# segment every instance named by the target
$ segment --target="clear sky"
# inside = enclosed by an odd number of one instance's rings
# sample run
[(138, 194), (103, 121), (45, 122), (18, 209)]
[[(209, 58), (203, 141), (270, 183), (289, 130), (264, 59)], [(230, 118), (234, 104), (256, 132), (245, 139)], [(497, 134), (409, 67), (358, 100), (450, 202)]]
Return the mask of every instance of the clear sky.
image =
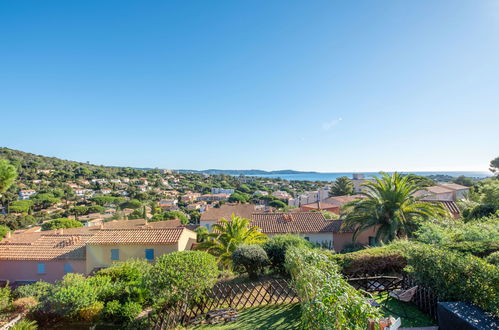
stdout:
[(0, 145), (29, 152), (98, 164), (146, 167), (196, 169), (287, 169), (328, 171), (429, 170), (486, 170), (490, 160), (499, 154), (499, 0), (326, 1), (189, 0), (175, 1), (40, 1), (6, 0), (0, 2)]

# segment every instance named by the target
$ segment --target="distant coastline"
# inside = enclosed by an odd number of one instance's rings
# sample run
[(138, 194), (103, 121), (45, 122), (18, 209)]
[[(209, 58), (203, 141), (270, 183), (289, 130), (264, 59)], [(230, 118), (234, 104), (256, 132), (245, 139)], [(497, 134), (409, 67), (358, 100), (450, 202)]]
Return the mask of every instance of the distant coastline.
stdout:
[[(375, 176), (379, 175), (379, 172), (333, 172), (329, 173), (321, 172), (311, 172), (288, 170), (269, 171), (259, 170), (228, 170), (211, 169), (207, 170), (178, 170), (181, 172), (213, 174), (241, 175), (251, 177), (278, 178), (291, 181), (333, 181), (342, 176), (346, 176), (352, 178), (353, 173), (360, 173), (367, 177)], [(481, 179), (491, 176), (491, 173), (478, 171), (408, 171), (401, 173), (413, 174), (432, 177), (443, 177), (447, 176), (453, 178), (463, 176)]]

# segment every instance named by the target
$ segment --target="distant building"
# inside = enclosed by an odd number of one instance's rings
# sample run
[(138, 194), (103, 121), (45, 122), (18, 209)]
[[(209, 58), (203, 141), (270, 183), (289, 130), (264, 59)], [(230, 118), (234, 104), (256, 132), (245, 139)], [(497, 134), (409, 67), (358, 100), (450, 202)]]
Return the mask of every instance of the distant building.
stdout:
[(235, 191), (234, 189), (216, 188), (212, 188), (211, 191), (212, 194), (229, 194), (229, 195), (234, 193)]
[(189, 192), (181, 196), (181, 201), (186, 202), (192, 202), (197, 200), (201, 195), (202, 194), (198, 193)]
[(107, 195), (108, 194), (112, 193), (112, 189), (104, 188), (105, 189), (100, 189), (100, 193)]
[(26, 200), (31, 199), (29, 198), (37, 193), (35, 190), (34, 190), (20, 190), (19, 193), (19, 200)]
[(204, 194), (198, 197), (199, 202), (200, 201), (224, 201), (229, 199), (230, 195), (231, 194)]
[(257, 208), (256, 205), (250, 204), (226, 203), (217, 208), (218, 207), (211, 208), (202, 213), (200, 220), (200, 225), (210, 229), (213, 224), (217, 222), (222, 218), (230, 219), (233, 213), (236, 217), (237, 216), (249, 219), (253, 213), (257, 212)]
[(288, 192), (284, 191), (275, 191), (274, 193), (273, 191), (271, 195), (281, 200), (287, 200), (291, 198), (291, 196)]
[(253, 195), (259, 195), (266, 196), (270, 194), (266, 191), (259, 190), (255, 191)]

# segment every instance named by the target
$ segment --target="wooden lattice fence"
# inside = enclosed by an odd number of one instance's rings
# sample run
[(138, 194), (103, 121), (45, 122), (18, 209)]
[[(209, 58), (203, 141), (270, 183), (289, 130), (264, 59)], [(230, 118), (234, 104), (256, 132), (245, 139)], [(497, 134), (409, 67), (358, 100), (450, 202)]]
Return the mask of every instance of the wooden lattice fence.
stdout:
[(357, 277), (348, 279), (349, 284), (353, 286), (357, 290), (361, 289), (367, 292), (383, 292), (397, 290), (402, 288), (403, 281), (403, 277), (389, 276), (368, 276), (364, 277)]
[(417, 285), (418, 289), (412, 301), (418, 308), (420, 310), (429, 315), (433, 320), (437, 320), (437, 303), (439, 300), (437, 296), (430, 288), (423, 286), (418, 283), (411, 277), (405, 276), (403, 282), (403, 287), (408, 288), (413, 287)]
[(203, 300), (198, 304), (189, 309), (186, 316), (193, 317), (202, 314), (214, 309), (223, 308), (232, 308), (239, 309), (271, 304), (284, 304), (298, 302), (298, 298), (286, 279), (274, 279), (269, 280), (243, 283), (217, 283), (212, 290), (207, 291)]
[(155, 324), (154, 329), (166, 329), (171, 328), (180, 323), (185, 323), (197, 316), (216, 309), (227, 308), (239, 309), (274, 304), (284, 304), (295, 303), (299, 301), (295, 292), (286, 279), (272, 279), (252, 282), (240, 283), (217, 283), (211, 290), (207, 290), (201, 301), (192, 306), (181, 303), (174, 306), (167, 307), (159, 313), (160, 317), (154, 321)]

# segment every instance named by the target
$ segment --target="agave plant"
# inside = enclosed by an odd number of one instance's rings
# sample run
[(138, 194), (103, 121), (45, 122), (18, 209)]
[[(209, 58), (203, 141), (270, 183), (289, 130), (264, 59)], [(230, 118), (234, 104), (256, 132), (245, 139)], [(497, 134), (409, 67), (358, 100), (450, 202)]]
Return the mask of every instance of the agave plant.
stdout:
[(267, 240), (267, 236), (261, 233), (259, 227), (250, 225), (250, 220), (245, 218), (239, 217), (233, 214), (230, 220), (223, 218), (216, 224), (212, 225), (212, 231), (204, 242), (200, 243), (197, 249), (206, 251), (218, 257), (221, 264), (224, 268), (228, 268), (231, 264), (231, 258), (234, 251), (241, 245), (246, 245), (262, 243)]
[(412, 176), (404, 176), (399, 173), (395, 173), (391, 175), (384, 173), (381, 176), (364, 184), (364, 191), (360, 193), (366, 197), (363, 199), (354, 201), (346, 205), (346, 209), (347, 213), (345, 217), (344, 226), (356, 228), (353, 239), (355, 240), (360, 233), (374, 226), (378, 227), (376, 238), (376, 242), (388, 242), (398, 237), (405, 237), (413, 231), (414, 224), (416, 219), (425, 220), (438, 216), (445, 216), (447, 213), (440, 203), (434, 203), (421, 201), (421, 197), (417, 197), (415, 193), (422, 188), (422, 182), (418, 177)]

